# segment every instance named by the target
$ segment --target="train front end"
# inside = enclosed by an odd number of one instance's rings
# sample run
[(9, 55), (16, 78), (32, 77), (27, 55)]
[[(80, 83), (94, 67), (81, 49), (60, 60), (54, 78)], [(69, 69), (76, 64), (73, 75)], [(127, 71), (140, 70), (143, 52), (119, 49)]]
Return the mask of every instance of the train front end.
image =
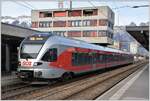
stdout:
[(50, 36), (49, 34), (35, 34), (37, 35), (33, 35), (28, 37), (24, 39), (20, 46), (18, 54), (19, 65), (17, 71), (17, 76), (23, 80), (24, 81), (32, 81), (36, 79), (40, 80), (41, 79), (46, 78), (50, 78), (48, 77), (52, 75), (49, 75), (50, 71), (51, 72), (49, 67), (48, 66), (49, 63), (47, 62), (43, 62), (41, 58), (42, 58), (44, 53), (50, 46), (50, 44), (46, 44), (46, 43)]

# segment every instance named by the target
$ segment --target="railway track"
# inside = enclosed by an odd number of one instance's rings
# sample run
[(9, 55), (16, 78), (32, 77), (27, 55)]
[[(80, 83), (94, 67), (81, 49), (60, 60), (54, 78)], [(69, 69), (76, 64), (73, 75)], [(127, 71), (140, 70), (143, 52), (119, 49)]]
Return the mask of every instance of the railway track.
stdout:
[(46, 87), (45, 85), (41, 88), (42, 87), (37, 87), (37, 90), (34, 85), (32, 86), (29, 84), (17, 83), (19, 84), (12, 85), (5, 87), (2, 88), (2, 99), (17, 99), (21, 97), (27, 95), (28, 97), (28, 94), (32, 94), (31, 95), (35, 93), (40, 91), (44, 91), (48, 89), (52, 89), (51, 88), (63, 85), (79, 80), (90, 77), (96, 75), (98, 74), (96, 73), (95, 75), (94, 71), (93, 73), (91, 73), (88, 75), (84, 75), (78, 76), (80, 75), (76, 76), (74, 79), (68, 81), (62, 82), (51, 82), (51, 84), (48, 84)]
[(4, 86), (1, 90), (3, 91), (1, 91), (3, 95), (5, 93), (14, 91), (18, 89), (24, 88), (29, 86), (29, 85), (21, 83), (18, 84), (9, 86), (5, 87)]
[(30, 85), (18, 85), (20, 86), (15, 86), (17, 87), (12, 88), (2, 91), (2, 97), (0, 98), (5, 99), (7, 99), (21, 95), (25, 94), (31, 91), (37, 90), (43, 88), (41, 87), (34, 87)]
[[(107, 80), (102, 80), (102, 83), (100, 80), (100, 83), (96, 83), (92, 86), (88, 87), (87, 89), (83, 89), (77, 93), (75, 93), (71, 95), (64, 98), (66, 100), (86, 100), (84, 99), (89, 100), (93, 100), (95, 99), (102, 94), (115, 85), (128, 76), (138, 69), (140, 68), (133, 68), (135, 69), (131, 69), (118, 74), (106, 79)], [(144, 65), (139, 65), (142, 66)], [(90, 95), (89, 93), (90, 91)]]
[[(19, 92), (19, 94), (14, 94), (13, 96), (10, 92), (10, 95), (4, 96), (2, 93), (2, 99), (21, 100), (53, 100), (72, 99), (94, 99), (105, 91), (110, 88), (124, 78), (129, 75), (136, 70), (141, 67), (146, 63), (144, 62), (145, 63), (140, 63), (123, 67), (124, 68), (115, 69), (115, 70), (100, 74), (93, 76), (92, 76), (89, 78), (82, 77), (79, 79), (76, 78), (73, 80), (68, 81), (66, 82), (54, 84), (50, 86), (46, 86), (39, 88), (41, 87), (36, 88), (32, 87), (28, 87), (28, 91), (26, 88), (26, 91), (22, 92), (21, 90), (16, 92)], [(97, 90), (92, 90), (95, 89)], [(90, 91), (90, 95), (89, 93)]]
[[(103, 87), (103, 91), (104, 91), (111, 87), (122, 79), (126, 77), (128, 75), (133, 72), (134, 68), (133, 71), (130, 67), (131, 71), (129, 72), (128, 73), (129, 68), (121, 68), (120, 70), (110, 71), (109, 73), (105, 73), (89, 79), (86, 81), (82, 81), (84, 82), (77, 83), (72, 86), (67, 86), (69, 87), (62, 88), (58, 91), (54, 90), (56, 91), (52, 91), (48, 93), (46, 94), (48, 95), (44, 95), (36, 98), (38, 100), (62, 100), (66, 99), (73, 100), (75, 99), (80, 100), (85, 99), (83, 100), (94, 99), (97, 95), (95, 96), (96, 93), (95, 94), (91, 94), (92, 91), (96, 92), (93, 88), (97, 89), (98, 91), (102, 91), (101, 87), (102, 89)], [(100, 86), (98, 89), (97, 87), (98, 85), (102, 85), (103, 83), (103, 86)], [(129, 73), (126, 75), (124, 74)], [(84, 92), (89, 91), (86, 93)], [(119, 79), (117, 78), (120, 77)]]
[[(75, 78), (68, 81), (62, 82), (55, 82), (55, 81), (52, 83), (46, 86), (44, 86), (41, 88), (34, 89), (34, 85), (33, 87), (30, 85), (21, 85), (17, 84), (16, 86), (12, 87), (13, 86), (9, 87), (11, 89), (6, 89), (5, 87), (5, 90), (2, 90), (2, 99), (19, 99), (20, 97), (26, 99), (29, 97), (25, 97), (25, 98), (22, 96), (27, 96), (31, 97), (29, 96), (34, 97), (32, 96), (40, 91), (40, 92), (44, 91), (43, 92), (47, 90), (48, 89), (52, 89), (50, 88), (56, 87), (67, 84), (73, 82), (84, 79), (85, 78), (91, 77), (97, 75), (97, 72), (96, 75), (93, 71), (93, 73), (91, 73), (88, 75), (83, 75), (79, 76), (79, 75), (75, 77)], [(27, 89), (25, 88), (26, 86), (27, 88)], [(28, 89), (30, 90), (27, 90)], [(10, 91), (12, 92), (9, 92)]]

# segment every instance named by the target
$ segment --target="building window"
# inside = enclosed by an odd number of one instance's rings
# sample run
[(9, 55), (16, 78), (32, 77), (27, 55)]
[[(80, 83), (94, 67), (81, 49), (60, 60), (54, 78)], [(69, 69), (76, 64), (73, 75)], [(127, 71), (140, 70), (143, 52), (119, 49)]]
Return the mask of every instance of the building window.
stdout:
[(38, 22), (32, 22), (32, 28), (38, 28)]
[(109, 26), (112, 30), (113, 29), (113, 25), (109, 20), (108, 24), (108, 28)]
[(111, 33), (111, 37), (113, 40), (113, 33)]
[(47, 17), (52, 17), (52, 12), (39, 12), (39, 16), (40, 18)]
[(100, 30), (99, 32), (98, 30), (98, 37), (106, 37), (107, 35), (107, 31)]
[(83, 26), (90, 26), (90, 20), (83, 20)]
[(81, 37), (81, 31), (68, 31), (68, 37)]
[(68, 11), (68, 16), (70, 17), (81, 16), (82, 12), (81, 10), (74, 10), (72, 11)]
[(90, 23), (91, 26), (97, 26), (97, 20), (91, 20)]
[(115, 17), (114, 16), (113, 12), (111, 12), (111, 18)]
[(55, 17), (65, 17), (67, 13), (66, 11), (55, 11), (53, 12), (54, 16)]
[(48, 28), (46, 27), (51, 27), (52, 26), (52, 22), (42, 21), (44, 22), (39, 22), (39, 27)]
[(83, 26), (97, 26), (97, 20), (83, 20)]
[(66, 27), (66, 21), (54, 21), (53, 23), (53, 27)]
[(107, 36), (112, 39), (113, 37), (113, 33), (110, 32), (109, 31)]
[(97, 31), (83, 31), (83, 37), (97, 37)]
[(83, 10), (83, 16), (93, 16), (98, 14), (98, 10), (96, 9), (86, 9), (88, 10)]
[(110, 39), (111, 37), (111, 33), (109, 32), (107, 32), (107, 35)]
[(99, 26), (107, 26), (108, 22), (107, 20), (99, 20)]
[(82, 26), (81, 20), (76, 20), (72, 21), (68, 21), (68, 27), (78, 27)]
[(113, 38), (113, 33), (109, 32), (107, 32), (107, 36), (110, 38)]
[(65, 36), (66, 31), (53, 31), (53, 33), (59, 36)]

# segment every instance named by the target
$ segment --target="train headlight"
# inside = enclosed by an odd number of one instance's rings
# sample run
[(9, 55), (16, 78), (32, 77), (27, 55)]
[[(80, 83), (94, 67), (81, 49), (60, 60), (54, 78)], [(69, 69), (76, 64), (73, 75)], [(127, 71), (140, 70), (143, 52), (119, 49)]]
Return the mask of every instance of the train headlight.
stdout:
[(42, 65), (42, 63), (40, 62), (34, 62), (34, 66)]

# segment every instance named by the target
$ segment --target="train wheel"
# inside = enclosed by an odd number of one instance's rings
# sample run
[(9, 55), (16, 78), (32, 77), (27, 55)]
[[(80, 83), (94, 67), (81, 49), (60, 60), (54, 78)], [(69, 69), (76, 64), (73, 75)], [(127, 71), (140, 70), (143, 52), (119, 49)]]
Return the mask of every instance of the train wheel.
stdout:
[(61, 78), (62, 81), (64, 81), (72, 79), (73, 76), (72, 73), (64, 73)]

